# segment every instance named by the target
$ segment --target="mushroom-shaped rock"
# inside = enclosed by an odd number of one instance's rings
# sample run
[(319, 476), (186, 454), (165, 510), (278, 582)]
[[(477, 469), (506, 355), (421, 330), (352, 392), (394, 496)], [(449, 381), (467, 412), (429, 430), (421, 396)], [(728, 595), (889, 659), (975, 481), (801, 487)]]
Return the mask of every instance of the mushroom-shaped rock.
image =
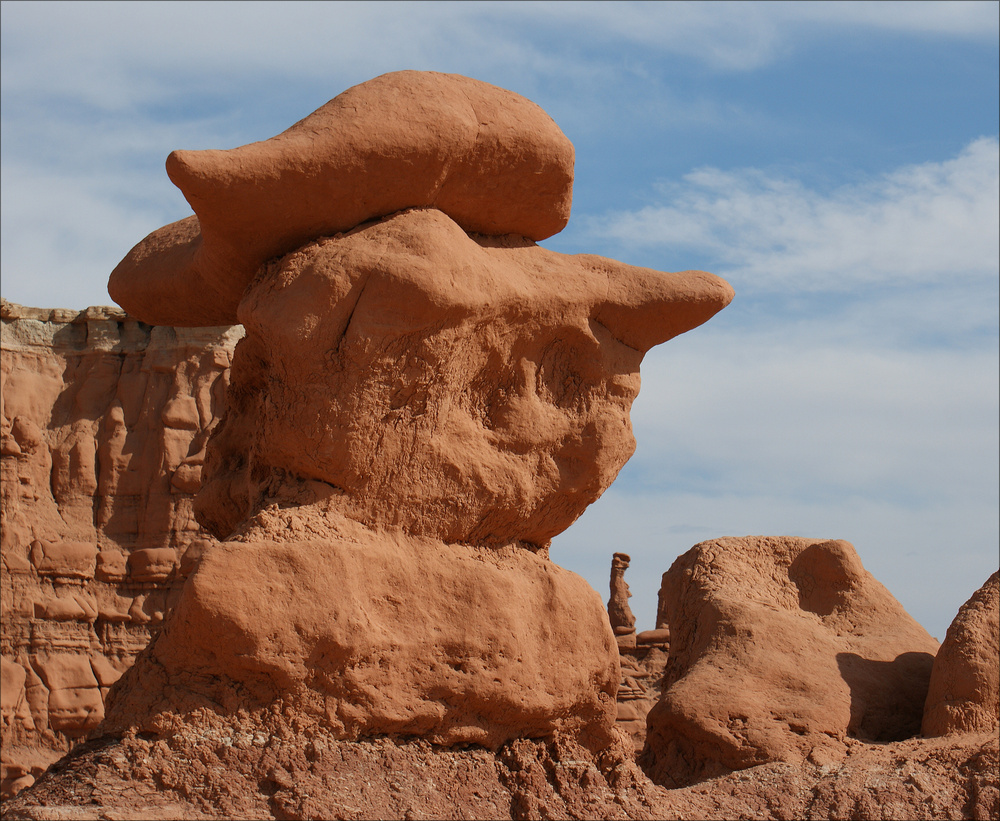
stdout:
[[(597, 592), (548, 560), (547, 544), (607, 488), (634, 449), (629, 415), (645, 350), (705, 322), (734, 296), (727, 282), (704, 272), (663, 273), (593, 256), (557, 254), (534, 244), (564, 226), (569, 208), (573, 148), (542, 111), (521, 97), (463, 77), (406, 72), (359, 85), (274, 140), (228, 152), (177, 153), (167, 167), (199, 216), (165, 228), (140, 243), (112, 275), (111, 293), (147, 323), (200, 324), (240, 321), (247, 333), (234, 352), (225, 412), (207, 445), (196, 506), (197, 519), (224, 542), (180, 567), (187, 580), (164, 629), (109, 694), (108, 727), (143, 726), (166, 733), (175, 718), (194, 721), (201, 708), (227, 715), (258, 709), (319, 722), (340, 738), (403, 732), (446, 744), (474, 742), (494, 747), (511, 739), (568, 733), (595, 752), (614, 743), (615, 691), (620, 679), (614, 636)], [(162, 617), (165, 603), (137, 595), (128, 616), (141, 623)], [(171, 409), (163, 421), (190, 428), (191, 409)], [(175, 573), (173, 553), (151, 563)]]
[(1000, 719), (1000, 584), (997, 573), (993, 573), (983, 586), (965, 603), (950, 626), (933, 664), (921, 730), (924, 736), (940, 736), (956, 733), (995, 730)]
[(722, 538), (699, 544), (677, 559), (662, 579), (661, 610), (670, 626), (670, 658), (665, 674), (663, 697), (649, 713), (643, 764), (654, 780), (673, 787), (771, 761), (823, 760), (841, 754), (847, 736), (873, 741), (894, 741), (918, 735), (933, 657), (939, 645), (865, 569), (849, 542), (783, 537)]
[(491, 235), (519, 235), (540, 241), (565, 227), (570, 213), (574, 155), (573, 146), (544, 110), (518, 94), (459, 75), (412, 71), (385, 74), (347, 90), (281, 134), (270, 139), (229, 150), (175, 151), (167, 159), (167, 173), (184, 194), (196, 215), (161, 228), (139, 243), (113, 271), (109, 284), (110, 295), (131, 314), (148, 323), (185, 326), (234, 324), (241, 295), (261, 264), (318, 237), (346, 231), (366, 221), (411, 207), (434, 206), (468, 230)]

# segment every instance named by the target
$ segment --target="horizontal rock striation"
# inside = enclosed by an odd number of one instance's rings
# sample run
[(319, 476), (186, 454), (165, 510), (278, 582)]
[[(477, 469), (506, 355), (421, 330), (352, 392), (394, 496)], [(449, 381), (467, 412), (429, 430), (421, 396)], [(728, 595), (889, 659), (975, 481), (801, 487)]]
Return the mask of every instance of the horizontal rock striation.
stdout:
[(2, 548), (0, 567), (2, 690), (2, 790), (23, 786), (103, 719), (107, 690), (148, 643), (175, 602), (182, 583), (208, 538), (192, 516), (192, 495), (199, 487), (205, 444), (223, 409), (233, 347), (243, 331), (240, 327), (181, 329), (148, 326), (116, 308), (94, 307), (81, 311), (28, 308), (4, 300), (0, 309), (2, 328), (0, 443)]

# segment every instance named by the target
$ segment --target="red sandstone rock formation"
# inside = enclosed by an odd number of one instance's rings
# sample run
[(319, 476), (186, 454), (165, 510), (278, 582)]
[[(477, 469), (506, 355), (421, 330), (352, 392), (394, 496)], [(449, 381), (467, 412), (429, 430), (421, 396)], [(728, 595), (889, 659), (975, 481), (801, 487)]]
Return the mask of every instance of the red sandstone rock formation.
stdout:
[(343, 515), (376, 527), (389, 526), (451, 542), (498, 545), (517, 540), (541, 546), (572, 523), (608, 486), (635, 449), (627, 412), (638, 391), (638, 368), (645, 350), (702, 323), (728, 302), (733, 293), (723, 281), (702, 272), (663, 274), (591, 256), (556, 254), (519, 237), (490, 238), (468, 234), (439, 210), (421, 209), (403, 212), (335, 238), (322, 239), (268, 266), (248, 289), (238, 312), (247, 332), (234, 357), (229, 411), (211, 445), (206, 467), (206, 485), (197, 502), (199, 518), (221, 539), (275, 495), (302, 481), (321, 481), (336, 488)]
[(627, 554), (618, 552), (613, 555), (610, 583), (610, 597), (607, 605), (610, 622), (619, 645), (631, 646), (635, 644), (635, 618), (627, 600), (632, 596), (623, 575), (629, 566), (630, 558)]
[[(231, 717), (241, 710), (292, 709), (342, 739), (401, 732), (449, 744), (474, 742), (494, 748), (513, 739), (568, 733), (594, 752), (613, 747), (618, 657), (603, 609), (588, 585), (548, 562), (546, 545), (606, 489), (635, 448), (627, 413), (638, 390), (638, 366), (647, 349), (705, 322), (733, 298), (728, 284), (702, 271), (666, 274), (587, 255), (568, 256), (541, 249), (531, 240), (563, 227), (569, 202), (573, 148), (541, 110), (510, 92), (463, 78), (406, 72), (354, 88), (274, 141), (233, 151), (173, 156), (168, 165), (202, 221), (200, 238), (172, 226), (145, 239), (112, 275), (111, 291), (147, 321), (163, 321), (163, 299), (192, 324), (235, 313), (247, 330), (234, 355), (228, 409), (209, 445), (196, 515), (227, 546), (211, 550), (194, 570), (171, 622), (114, 690), (104, 729), (151, 727), (165, 733), (203, 708)], [(167, 699), (148, 681), (170, 682)]]
[(748, 537), (721, 539), (699, 544), (675, 561), (663, 578), (661, 597), (671, 629), (670, 654), (661, 701), (650, 711), (643, 760), (653, 779), (672, 787), (770, 761), (829, 763), (843, 758), (846, 738), (893, 742), (918, 734), (936, 643), (863, 567), (854, 549), (848, 542), (787, 538)]
[(27, 308), (2, 302), (0, 484), (0, 603), (2, 610), (3, 701), (0, 794), (27, 784), (103, 718), (106, 692), (161, 625), (191, 567), (183, 562), (208, 535), (194, 521), (191, 496), (198, 487), (206, 440), (222, 412), (231, 352), (241, 329), (209, 328), (197, 330), (149, 327), (113, 308), (90, 308), (83, 312)]
[(642, 644), (638, 643), (635, 628), (635, 617), (628, 603), (631, 594), (624, 576), (631, 560), (627, 554), (618, 552), (613, 554), (610, 582), (610, 598), (608, 602), (608, 615), (618, 646), (621, 671), (621, 680), (618, 686), (616, 724), (631, 740), (637, 753), (643, 748), (646, 734), (646, 716), (661, 694), (662, 674), (667, 661), (668, 631), (644, 631)]
[(515, 738), (572, 734), (593, 750), (610, 745), (617, 681), (612, 638), (607, 630), (593, 629), (604, 617), (585, 580), (552, 564), (545, 555), (512, 545), (504, 549), (475, 547), (386, 532), (377, 537), (350, 520), (326, 528), (324, 539), (295, 536), (320, 525), (319, 517), (299, 509), (259, 516), (256, 531), (211, 550), (191, 578), (170, 620), (170, 629), (159, 636), (113, 692), (103, 730), (170, 732), (200, 709), (221, 709), (224, 714), (279, 710), (318, 723), (337, 739), (402, 733), (445, 745), (475, 744), (494, 749)]
[(922, 723), (922, 731), (925, 736), (941, 736), (955, 733), (995, 731), (1000, 720), (1000, 582), (995, 572), (960, 610), (950, 627), (934, 661)]

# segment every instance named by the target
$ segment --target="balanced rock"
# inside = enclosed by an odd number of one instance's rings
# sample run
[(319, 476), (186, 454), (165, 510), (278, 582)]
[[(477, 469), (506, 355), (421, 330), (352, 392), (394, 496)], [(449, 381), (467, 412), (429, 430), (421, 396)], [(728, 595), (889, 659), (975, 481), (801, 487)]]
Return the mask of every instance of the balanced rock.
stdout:
[(624, 575), (630, 564), (630, 555), (616, 551), (613, 556), (610, 580), (610, 597), (607, 605), (610, 623), (620, 646), (624, 644), (628, 646), (635, 644), (635, 617), (627, 600), (632, 596)]
[[(667, 274), (593, 256), (556, 254), (534, 244), (566, 224), (572, 180), (572, 147), (540, 108), (518, 96), (466, 78), (404, 71), (352, 89), (272, 141), (227, 152), (174, 153), (167, 168), (199, 216), (152, 234), (111, 275), (111, 294), (147, 322), (240, 320), (247, 332), (234, 354), (225, 414), (207, 445), (196, 504), (198, 521), (226, 543), (204, 550), (164, 628), (108, 698), (106, 731), (140, 727), (163, 733), (208, 712), (227, 720), (250, 711), (289, 714), (341, 739), (404, 733), (448, 744), (499, 745), (510, 739), (568, 735), (594, 752), (615, 745), (615, 691), (621, 674), (613, 634), (596, 591), (547, 559), (548, 543), (605, 490), (635, 449), (628, 413), (639, 388), (639, 365), (646, 350), (706, 321), (732, 299), (729, 284), (701, 271)], [(177, 401), (164, 411), (178, 431), (195, 421), (194, 407)], [(148, 565), (172, 574), (174, 558), (156, 555)]]
[(175, 151), (167, 159), (167, 171), (197, 215), (161, 228), (137, 245), (112, 273), (109, 290), (116, 302), (151, 324), (216, 325), (236, 323), (237, 306), (246, 287), (264, 261), (285, 254), (318, 237), (346, 231), (366, 221), (412, 207), (434, 207), (446, 213), (466, 230), (492, 235), (517, 235), (540, 241), (566, 226), (570, 213), (574, 156), (573, 145), (542, 109), (518, 94), (463, 76), (430, 72), (403, 71), (383, 75), (347, 90), (281, 134), (270, 139), (230, 150)]
[(654, 780), (672, 787), (767, 762), (811, 760), (823, 764), (843, 756), (843, 741), (850, 737), (871, 741), (896, 741), (918, 734), (937, 642), (909, 616), (893, 596), (864, 569), (852, 545), (846, 542), (784, 537), (722, 538), (699, 544), (677, 559), (664, 576), (659, 599), (670, 628), (670, 653), (662, 698), (650, 712), (643, 763)]
[(926, 736), (941, 736), (953, 733), (995, 731), (1000, 717), (1000, 583), (996, 572), (963, 606), (950, 626), (934, 661), (923, 718), (922, 733)]

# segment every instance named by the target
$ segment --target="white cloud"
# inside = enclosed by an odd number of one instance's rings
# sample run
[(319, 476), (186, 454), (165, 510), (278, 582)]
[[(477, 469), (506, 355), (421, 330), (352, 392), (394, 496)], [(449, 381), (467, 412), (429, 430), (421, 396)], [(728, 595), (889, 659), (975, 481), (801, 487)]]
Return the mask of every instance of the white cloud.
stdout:
[[(614, 78), (649, 56), (678, 55), (716, 69), (741, 71), (759, 68), (832, 33), (868, 31), (993, 41), (997, 26), (997, 4), (980, 2), (668, 2), (381, 2), (172, 2), (4, 2), (3, 9), (4, 93), (53, 94), (105, 110), (120, 110), (156, 97), (196, 90), (225, 89), (259, 81), (261, 75), (302, 80), (334, 80), (331, 87), (343, 87), (399, 67), (451, 71), (472, 65), (489, 74), (500, 73), (530, 97), (540, 76), (575, 78), (581, 87), (593, 82), (615, 85)], [(624, 49), (637, 51), (623, 61)]]
[(589, 231), (632, 245), (665, 245), (698, 250), (714, 262), (719, 272), (756, 289), (843, 291), (862, 285), (951, 281), (956, 284), (996, 277), (1000, 263), (1000, 149), (996, 138), (985, 137), (975, 140), (953, 159), (905, 167), (868, 182), (846, 185), (830, 193), (812, 190), (797, 180), (752, 169), (728, 171), (704, 167), (685, 176), (682, 182), (661, 186), (661, 195), (670, 202), (630, 212), (613, 213), (591, 221)]
[[(190, 212), (180, 195), (176, 197), (182, 213), (173, 214), (153, 198), (144, 197), (143, 175), (121, 173), (112, 180), (95, 179), (86, 173), (75, 174), (5, 166), (3, 203), (5, 240), (3, 244), (4, 296), (14, 301), (37, 307), (57, 307), (81, 309), (87, 306), (112, 304), (105, 288), (109, 274), (135, 243), (151, 231)], [(58, 208), (65, 216), (54, 219), (53, 208)]]
[(869, 344), (863, 329), (856, 328), (856, 344), (828, 344), (821, 325), (829, 320), (815, 316), (813, 334), (807, 325), (787, 326), (782, 339), (744, 327), (737, 333), (693, 333), (688, 345), (669, 344), (643, 362), (643, 390), (632, 412), (639, 447), (633, 466), (643, 484), (675, 492), (679, 476), (703, 490), (722, 494), (751, 487), (802, 501), (858, 495), (906, 508), (967, 498), (996, 504), (1000, 366), (995, 343), (971, 350), (930, 348), (897, 349)]
[(929, 2), (922, 0), (872, 2), (868, 0), (825, 0), (821, 2), (788, 3), (784, 2), (766, 4), (777, 7), (775, 13), (789, 20), (820, 26), (836, 25), (857, 28), (868, 28), (900, 32), (995, 41), (1000, 14), (1000, 7), (995, 3), (978, 0), (945, 0), (941, 2)]
[(745, 2), (640, 2), (524, 3), (502, 3), (535, 20), (563, 26), (590, 38), (616, 39), (646, 48), (655, 53), (681, 55), (719, 70), (740, 71), (757, 69), (831, 34), (870, 31), (978, 40), (988, 42), (995, 40), (998, 23), (997, 4), (980, 2), (842, 2)]
[[(4, 3), (4, 27), (14, 32), (4, 39), (4, 92), (55, 96), (106, 111), (123, 110), (150, 100), (190, 93), (243, 93), (264, 80), (322, 81), (335, 91), (387, 71), (409, 68), (451, 70), (448, 64), (477, 63), (482, 67), (499, 66), (526, 81), (541, 72), (589, 71), (584, 62), (559, 59), (549, 50), (525, 37), (511, 12), (476, 3), (346, 2), (174, 2), (124, 3), (118, 2)], [(508, 24), (493, 28), (489, 23), (496, 18)], [(29, 64), (34, 70), (16, 70)]]

